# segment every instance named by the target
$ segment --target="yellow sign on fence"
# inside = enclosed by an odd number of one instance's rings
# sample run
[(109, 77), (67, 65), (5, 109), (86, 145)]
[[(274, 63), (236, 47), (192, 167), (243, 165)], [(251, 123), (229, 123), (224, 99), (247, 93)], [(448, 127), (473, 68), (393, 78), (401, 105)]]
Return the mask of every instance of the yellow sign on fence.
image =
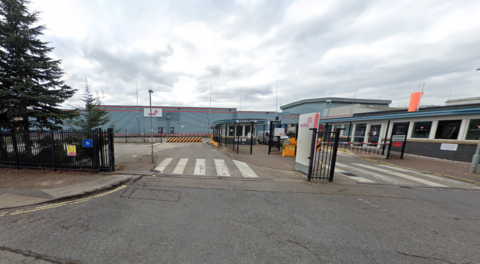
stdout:
[(76, 156), (76, 146), (74, 145), (67, 145), (67, 155), (70, 156)]

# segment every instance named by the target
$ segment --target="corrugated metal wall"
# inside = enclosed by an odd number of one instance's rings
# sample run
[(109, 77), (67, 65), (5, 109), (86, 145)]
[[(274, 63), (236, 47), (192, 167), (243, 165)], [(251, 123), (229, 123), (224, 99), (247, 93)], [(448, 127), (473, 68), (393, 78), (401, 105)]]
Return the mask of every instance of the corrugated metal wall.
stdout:
[[(258, 119), (262, 119), (275, 120), (275, 112), (245, 111), (239, 112), (234, 108), (212, 108), (180, 107), (171, 107), (151, 106), (157, 108), (162, 108), (162, 117), (152, 117), (153, 134), (158, 134), (158, 128), (163, 127), (164, 134), (169, 134), (173, 126), (175, 134), (207, 134), (212, 133), (209, 123), (209, 115), (211, 123), (218, 120), (239, 119), (243, 118)], [(150, 133), (150, 117), (144, 117), (143, 108), (149, 108), (149, 106), (116, 106), (102, 106), (102, 108), (107, 110), (110, 114), (111, 120), (119, 134), (126, 134), (133, 135), (137, 134)], [(70, 128), (70, 125), (65, 125), (64, 128)], [(105, 127), (108, 127), (112, 124), (109, 124)]]

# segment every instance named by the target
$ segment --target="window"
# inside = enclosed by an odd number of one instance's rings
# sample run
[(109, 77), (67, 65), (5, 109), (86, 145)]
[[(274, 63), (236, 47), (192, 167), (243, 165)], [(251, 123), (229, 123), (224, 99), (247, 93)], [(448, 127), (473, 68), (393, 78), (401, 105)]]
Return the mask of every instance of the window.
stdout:
[(430, 133), (432, 124), (432, 122), (415, 122), (413, 128), (411, 136), (411, 138), (429, 138)]
[(250, 133), (250, 128), (251, 126), (250, 125), (246, 125), (245, 128), (245, 136), (248, 136), (248, 133)]
[(467, 134), (465, 139), (468, 140), (478, 140), (480, 136), (480, 119), (471, 119), (469, 125), (467, 129)]
[(350, 124), (346, 124), (345, 126), (344, 124), (344, 128), (345, 128), (342, 132), (342, 136), (348, 136), (350, 131), (349, 132), (350, 128)]
[(370, 128), (368, 135), (368, 142), (373, 143), (378, 143), (380, 137), (381, 125), (379, 124), (375, 124), (377, 125), (371, 125)]
[(236, 132), (235, 136), (243, 136), (242, 134), (243, 130), (243, 126), (239, 125), (238, 124), (236, 128)]
[(460, 120), (446, 120), (444, 121), (439, 121), (435, 137), (435, 139), (457, 139), (458, 137), (460, 126), (462, 121)]
[(355, 142), (364, 142), (365, 135), (366, 131), (366, 124), (358, 124), (355, 126), (354, 141)]
[(233, 136), (234, 130), (234, 126), (229, 126), (228, 131), (228, 136)]

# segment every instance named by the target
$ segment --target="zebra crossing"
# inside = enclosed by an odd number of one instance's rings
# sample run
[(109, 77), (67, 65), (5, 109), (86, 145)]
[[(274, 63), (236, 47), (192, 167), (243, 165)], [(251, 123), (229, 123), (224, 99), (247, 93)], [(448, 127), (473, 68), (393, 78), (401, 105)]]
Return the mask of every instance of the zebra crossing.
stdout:
[(446, 178), (436, 176), (416, 171), (381, 164), (345, 163), (337, 162), (335, 171), (340, 174), (361, 183), (382, 184), (386, 184), (406, 186), (421, 186), (445, 188), (450, 187), (472, 188), (477, 189), (478, 187), (473, 186), (470, 184)]
[(153, 170), (165, 174), (189, 175), (204, 176), (212, 176), (235, 177), (258, 178), (258, 176), (250, 166), (244, 162), (238, 161), (239, 160), (226, 161), (223, 159), (211, 159), (213, 160), (182, 158), (177, 159), (169, 158), (164, 158)]

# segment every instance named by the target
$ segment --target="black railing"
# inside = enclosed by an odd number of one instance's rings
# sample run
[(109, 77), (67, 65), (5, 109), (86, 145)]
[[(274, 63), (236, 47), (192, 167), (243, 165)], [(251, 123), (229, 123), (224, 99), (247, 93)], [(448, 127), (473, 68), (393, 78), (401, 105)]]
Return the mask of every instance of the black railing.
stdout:
[(325, 132), (321, 131), (319, 133), (315, 127), (312, 132), (312, 144), (310, 153), (310, 157), (308, 173), (308, 181), (311, 181), (313, 179), (329, 180), (331, 182), (333, 181), (338, 148), (340, 129), (338, 129), (334, 132)]
[(58, 169), (79, 170), (99, 172), (100, 170), (105, 171), (115, 171), (115, 164), (113, 134), (112, 128), (105, 130), (98, 129), (89, 131), (68, 130), (56, 131), (31, 131), (27, 132), (9, 131), (0, 131), (0, 166), (13, 166), (17, 168), (23, 167), (34, 168), (50, 168), (56, 171)]

